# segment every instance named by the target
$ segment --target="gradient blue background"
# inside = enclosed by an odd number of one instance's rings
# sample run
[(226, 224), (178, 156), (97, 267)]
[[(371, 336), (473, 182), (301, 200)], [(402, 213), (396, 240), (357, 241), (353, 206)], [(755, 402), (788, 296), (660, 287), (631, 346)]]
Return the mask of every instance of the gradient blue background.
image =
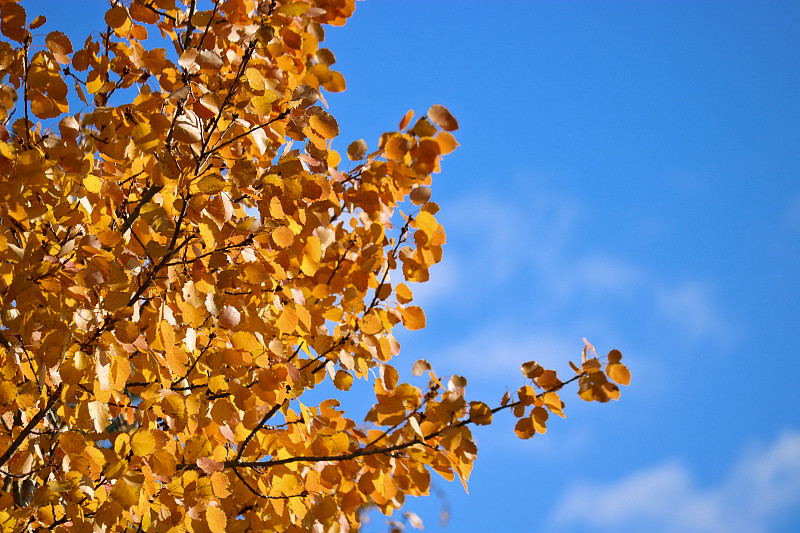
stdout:
[[(497, 403), (505, 390), (522, 385), (519, 363), (533, 359), (567, 372), (566, 360), (578, 358), (584, 335), (602, 351), (619, 347), (634, 377), (618, 404), (587, 404), (566, 392), (567, 420), (553, 419), (546, 435), (522, 442), (514, 437), (511, 417), (498, 417), (493, 427), (476, 429), (480, 453), (467, 496), (460, 484), (435, 480), (443, 495), (409, 502), (406, 509), (420, 514), (428, 532), (795, 532), (800, 530), (800, 400), (797, 375), (800, 280), (800, 3), (773, 1), (406, 1), (372, 0), (358, 3), (355, 15), (345, 28), (328, 30), (328, 42), (348, 83), (347, 92), (326, 97), (341, 127), (341, 146), (363, 137), (373, 149), (381, 132), (394, 129), (409, 107), (422, 115), (433, 102), (446, 105), (460, 120), (459, 149), (447, 158), (432, 187), (448, 237), (444, 262), (432, 270), (432, 282), (416, 290), (429, 319), (426, 330), (402, 335), (403, 357), (395, 366), (408, 374), (415, 359), (428, 358), (440, 374), (459, 373), (469, 378), (468, 396)], [(62, 27), (79, 43), (88, 30), (101, 27), (104, 2), (23, 1), (24, 6), (49, 14), (43, 32)], [(374, 514), (367, 531), (386, 530), (383, 516)], [(451, 511), (449, 526), (441, 529), (438, 515), (443, 505)]]

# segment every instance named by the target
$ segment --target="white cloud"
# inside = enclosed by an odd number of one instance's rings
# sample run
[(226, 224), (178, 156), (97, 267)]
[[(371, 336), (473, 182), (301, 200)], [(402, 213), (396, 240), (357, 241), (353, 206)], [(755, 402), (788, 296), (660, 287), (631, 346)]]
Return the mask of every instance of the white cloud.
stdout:
[(527, 361), (534, 360), (547, 368), (563, 367), (568, 360), (578, 361), (583, 344), (574, 338), (571, 343), (568, 336), (559, 336), (553, 332), (528, 332), (518, 336), (512, 336), (508, 334), (513, 328), (495, 325), (486, 327), (464, 338), (460, 343), (446, 348), (436, 356), (437, 371), (447, 374), (455, 369), (467, 376), (481, 377), (481, 381), (495, 381), (500, 378), (505, 383), (521, 385), (524, 379), (520, 369), (521, 364)]
[[(509, 292), (535, 294), (537, 310), (566, 311), (576, 320), (593, 319), (599, 309), (618, 308), (620, 303), (633, 307), (642, 322), (659, 325), (672, 324), (676, 333), (693, 342), (708, 340), (725, 349), (735, 328), (728, 321), (709, 282), (691, 278), (682, 280), (668, 279), (651, 271), (646, 267), (598, 250), (579, 248), (575, 242), (582, 223), (580, 205), (574, 200), (556, 195), (538, 194), (511, 202), (488, 195), (468, 196), (444, 208), (442, 218), (452, 247), (446, 248), (443, 264), (432, 271), (434, 289), (423, 294), (427, 303), (448, 303), (455, 306), (470, 306), (482, 298), (496, 300), (497, 296)], [(480, 280), (470, 286), (469, 280)]]
[(786, 431), (770, 445), (751, 450), (743, 455), (732, 467), (727, 477), (716, 486), (699, 487), (688, 468), (678, 461), (672, 461), (634, 473), (616, 483), (606, 485), (585, 483), (574, 486), (567, 491), (554, 511), (551, 521), (554, 530), (584, 530), (626, 532), (647, 531), (653, 533), (755, 533), (766, 532), (787, 513), (800, 507), (800, 431)]
[(690, 281), (671, 286), (666, 285), (655, 288), (654, 292), (655, 300), (662, 315), (675, 323), (695, 340), (708, 338), (725, 347), (729, 344), (734, 330), (723, 317), (722, 313), (718, 308), (712, 289), (706, 284), (695, 281)]

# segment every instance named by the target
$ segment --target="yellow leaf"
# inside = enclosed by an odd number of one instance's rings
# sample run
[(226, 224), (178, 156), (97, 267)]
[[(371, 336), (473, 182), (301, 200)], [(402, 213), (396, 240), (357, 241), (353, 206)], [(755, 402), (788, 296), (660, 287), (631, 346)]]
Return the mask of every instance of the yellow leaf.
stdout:
[(424, 328), (426, 323), (424, 312), (419, 306), (410, 306), (401, 310), (401, 312), (403, 323), (408, 330), (418, 330)]
[(211, 480), (212, 490), (215, 496), (221, 499), (225, 498), (231, 494), (228, 488), (229, 482), (227, 475), (223, 472), (213, 472), (211, 476)]
[(411, 119), (413, 118), (414, 114), (413, 110), (409, 110), (400, 121), (398, 128), (399, 131), (403, 131), (406, 127), (407, 128), (410, 123)]
[(220, 472), (224, 469), (224, 464), (220, 462), (216, 461), (211, 458), (207, 457), (201, 457), (196, 460), (197, 466), (207, 474), (210, 474)]
[(131, 439), (131, 448), (135, 456), (144, 457), (148, 456), (155, 450), (156, 444), (155, 437), (151, 431), (140, 429), (138, 429)]
[(308, 276), (313, 276), (318, 269), (321, 258), (321, 246), (319, 238), (313, 235), (309, 236), (304, 247), (303, 256), (301, 267), (302, 272)]
[(535, 433), (532, 420), (530, 417), (524, 417), (519, 420), (516, 425), (514, 430), (517, 436), (521, 439), (530, 439)]
[(314, 131), (321, 137), (326, 140), (336, 137), (339, 133), (339, 129), (337, 121), (335, 120), (333, 116), (324, 112), (322, 114), (316, 115), (312, 115), (309, 120), (309, 124)]
[(419, 422), (416, 417), (417, 416), (411, 416), (408, 420), (409, 424), (418, 436), (422, 438), (424, 441), (425, 437), (425, 436), (421, 429)]
[(631, 375), (629, 369), (625, 365), (618, 363), (609, 363), (606, 367), (606, 373), (611, 380), (622, 385), (630, 385)]
[(483, 402), (479, 402), (475, 401), (470, 403), (469, 418), (478, 425), (489, 425), (492, 421), (493, 415), (489, 406)]
[(283, 226), (276, 229), (272, 232), (272, 239), (276, 246), (280, 248), (285, 248), (291, 245), (294, 239), (294, 233), (287, 226)]
[(353, 383), (353, 376), (348, 372), (342, 369), (338, 369), (336, 373), (333, 381), (334, 385), (337, 389), (345, 391), (349, 390)]
[(84, 178), (83, 183), (85, 189), (90, 192), (95, 194), (99, 194), (101, 190), (103, 184), (100, 178), (92, 174), (89, 174)]
[(206, 508), (206, 520), (209, 530), (213, 533), (225, 533), (227, 530), (227, 518), (223, 510), (216, 506), (210, 506)]
[(224, 189), (227, 183), (225, 179), (221, 176), (217, 174), (209, 174), (204, 176), (196, 182), (196, 187), (201, 193), (208, 194), (215, 194)]
[(231, 339), (234, 349), (252, 352), (259, 351), (259, 352), (263, 350), (263, 346), (253, 334), (246, 331), (237, 331), (232, 334)]
[(302, 1), (286, 4), (282, 5), (278, 10), (281, 14), (291, 17), (304, 15), (308, 11), (311, 6), (308, 2)]
[(408, 136), (403, 134), (395, 133), (387, 137), (383, 148), (387, 159), (399, 161), (403, 159), (410, 149), (412, 144)]
[(369, 314), (362, 317), (359, 323), (360, 328), (362, 332), (368, 335), (374, 335), (382, 330), (382, 325), (379, 317), (373, 312)]
[(266, 117), (270, 115), (272, 111), (272, 104), (279, 99), (279, 95), (275, 91), (267, 90), (264, 95), (254, 96), (249, 100), (255, 114)]
[(298, 320), (296, 312), (291, 307), (285, 307), (281, 312), (278, 318), (277, 325), (280, 331), (285, 334), (290, 334), (294, 333), (297, 327)]

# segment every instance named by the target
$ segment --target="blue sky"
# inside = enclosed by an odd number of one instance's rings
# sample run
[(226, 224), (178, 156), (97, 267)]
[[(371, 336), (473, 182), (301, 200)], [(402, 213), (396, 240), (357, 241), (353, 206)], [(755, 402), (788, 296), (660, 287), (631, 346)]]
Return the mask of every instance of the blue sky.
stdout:
[[(794, 532), (800, 530), (800, 396), (795, 370), (800, 309), (800, 2), (676, 1), (420, 1), (374, 0), (361, 2), (345, 28), (327, 30), (328, 42), (348, 83), (347, 92), (326, 97), (341, 127), (341, 146), (362, 137), (374, 148), (381, 132), (393, 129), (409, 107), (423, 114), (432, 103), (443, 103), (459, 118), (459, 150), (447, 157), (432, 189), (448, 239), (443, 263), (433, 269), (431, 282), (417, 290), (429, 321), (426, 330), (402, 335), (403, 357), (396, 366), (408, 373), (416, 358), (428, 358), (440, 374), (459, 373), (469, 378), (469, 396), (497, 403), (505, 390), (522, 384), (519, 364), (532, 358), (568, 373), (567, 360), (578, 358), (584, 335), (602, 351), (620, 348), (634, 377), (618, 404), (586, 404), (568, 392), (566, 420), (553, 420), (546, 435), (522, 442), (514, 437), (511, 417), (498, 417), (492, 427), (477, 429), (479, 454), (467, 497), (459, 483), (436, 482), (443, 496), (408, 502), (431, 532)], [(72, 26), (71, 36), (102, 18), (102, 1), (87, 2), (80, 18), (63, 18), (64, 2), (23, 2), (53, 12), (45, 29)], [(440, 528), (437, 516), (443, 504), (450, 508), (449, 526)], [(380, 514), (366, 530), (385, 530)]]

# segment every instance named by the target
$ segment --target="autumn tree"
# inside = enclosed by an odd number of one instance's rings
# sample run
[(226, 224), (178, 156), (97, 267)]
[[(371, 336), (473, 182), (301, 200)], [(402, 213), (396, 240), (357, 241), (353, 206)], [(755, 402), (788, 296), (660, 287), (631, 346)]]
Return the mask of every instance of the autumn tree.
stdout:
[[(354, 10), (354, 0), (111, 0), (105, 23), (78, 47), (17, 0), (0, 0), (0, 374), (0, 473), (5, 481), (0, 503), (0, 524), (4, 531), (51, 529), (59, 531), (357, 531), (362, 509), (374, 505), (387, 514), (403, 506), (405, 496), (429, 493), (431, 472), (467, 483), (477, 453), (471, 426), (489, 424), (497, 411), (512, 411), (521, 439), (545, 432), (549, 413), (563, 416), (562, 387), (574, 381), (583, 400), (615, 400), (630, 377), (615, 349), (602, 362), (588, 343), (573, 376), (565, 380), (531, 361), (521, 366), (528, 384), (492, 404), (466, 399), (464, 377), (437, 375), (426, 361), (413, 363), (413, 384), (402, 382), (394, 360), (401, 351), (392, 329), (425, 327), (425, 314), (413, 304), (412, 284), (427, 281), (429, 268), (441, 260), (445, 237), (429, 187), (442, 157), (456, 148), (457, 120), (440, 104), (415, 120), (411, 111), (371, 148), (363, 139), (350, 143), (344, 159), (332, 146), (339, 129), (323, 94), (346, 89), (332, 51), (322, 47), (325, 25), (343, 25)], [(355, 380), (369, 380), (374, 390), (374, 405), (355, 419), (338, 408)], [(306, 393), (314, 388), (333, 399), (311, 403)]]

